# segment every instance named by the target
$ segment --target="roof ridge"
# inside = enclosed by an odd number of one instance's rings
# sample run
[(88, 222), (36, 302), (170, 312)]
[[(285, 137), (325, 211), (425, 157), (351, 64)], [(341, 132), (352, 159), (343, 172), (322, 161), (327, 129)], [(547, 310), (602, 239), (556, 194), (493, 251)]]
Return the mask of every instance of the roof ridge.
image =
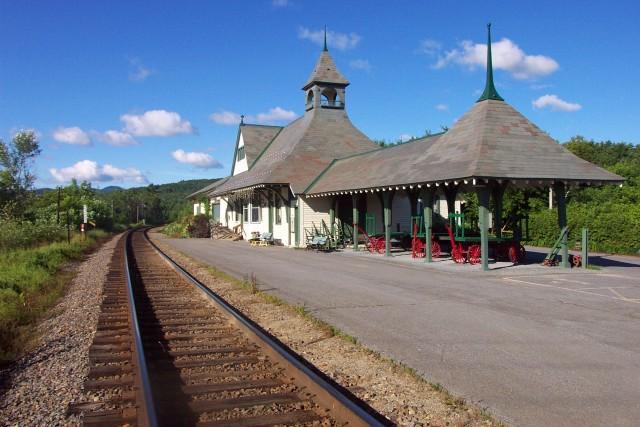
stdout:
[(280, 134), (285, 127), (280, 127), (278, 131), (271, 139), (248, 168), (247, 171), (253, 168), (253, 167), (271, 145), (273, 142)]
[[(483, 125), (481, 136), (480, 134), (479, 142), (476, 146), (476, 156), (474, 154), (470, 170), (473, 176), (477, 175), (478, 167), (478, 163), (481, 156), (480, 155), (484, 146), (485, 142), (485, 138), (487, 131), (487, 127)], [(486, 123), (486, 119), (488, 112), (490, 103), (488, 98), (485, 102), (480, 103), (476, 103), (472, 109), (477, 105), (480, 106), (476, 108), (480, 108), (484, 107), (484, 111), (482, 111), (482, 121)], [(505, 102), (503, 101), (497, 101), (500, 102)]]

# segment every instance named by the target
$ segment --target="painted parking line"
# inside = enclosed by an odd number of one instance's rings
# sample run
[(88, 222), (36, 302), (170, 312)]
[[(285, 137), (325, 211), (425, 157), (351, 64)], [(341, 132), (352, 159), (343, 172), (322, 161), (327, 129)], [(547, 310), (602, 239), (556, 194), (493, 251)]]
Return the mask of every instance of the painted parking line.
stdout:
[(627, 302), (638, 304), (640, 304), (640, 299), (633, 299), (622, 296), (619, 292), (614, 291), (613, 288), (608, 288), (604, 287), (599, 289), (608, 289), (615, 295), (607, 295), (587, 290), (570, 288), (561, 286), (557, 286), (550, 284), (540, 283), (527, 280), (516, 279), (510, 277), (506, 277), (502, 279), (509, 282), (542, 287), (557, 289), (572, 292), (607, 298), (610, 299)]

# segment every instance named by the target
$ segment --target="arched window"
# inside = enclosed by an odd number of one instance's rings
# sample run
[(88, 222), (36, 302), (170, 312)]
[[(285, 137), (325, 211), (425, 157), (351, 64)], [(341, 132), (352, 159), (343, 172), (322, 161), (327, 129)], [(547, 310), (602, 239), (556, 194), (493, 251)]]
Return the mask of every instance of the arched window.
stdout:
[(321, 94), (322, 98), (321, 99), (321, 105), (325, 106), (329, 106), (333, 107), (339, 105), (336, 105), (336, 101), (337, 93), (335, 89), (331, 87), (328, 87), (323, 90)]
[(306, 103), (307, 107), (312, 107), (313, 105), (313, 103), (314, 95), (312, 90), (310, 90), (307, 95), (307, 98)]

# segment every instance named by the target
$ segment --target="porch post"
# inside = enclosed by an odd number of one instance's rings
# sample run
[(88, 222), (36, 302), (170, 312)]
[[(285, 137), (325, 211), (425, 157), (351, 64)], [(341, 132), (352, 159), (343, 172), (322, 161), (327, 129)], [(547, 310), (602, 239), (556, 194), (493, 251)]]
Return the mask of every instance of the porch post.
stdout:
[[(556, 198), (558, 213), (558, 224), (561, 231), (567, 225), (567, 220), (565, 188), (565, 184), (560, 182), (554, 183), (554, 190)], [(563, 237), (561, 243), (561, 248), (562, 268), (569, 268), (568, 243), (568, 232)]]
[(481, 235), (481, 262), (483, 271), (488, 271), (488, 217), (489, 205), (490, 191), (487, 186), (483, 186), (476, 189), (479, 205), (479, 224)]
[(352, 212), (353, 220), (352, 218), (353, 226), (353, 251), (358, 251), (358, 233), (359, 213), (358, 204), (357, 206), (358, 199), (357, 195), (353, 194), (352, 196), (353, 214)]
[(273, 194), (270, 194), (268, 198), (267, 197), (268, 209), (268, 231), (269, 233), (273, 233), (274, 223), (274, 206), (275, 206)]
[(502, 234), (501, 227), (502, 229), (502, 219), (503, 197), (506, 187), (500, 184), (496, 184), (492, 189), (492, 193), (495, 207), (494, 222), (495, 231), (496, 237), (501, 238)]
[(331, 198), (331, 204), (329, 212), (330, 230), (330, 231), (332, 238), (335, 238), (335, 208), (336, 200), (335, 198)]
[(390, 245), (391, 222), (391, 201), (393, 194), (388, 191), (383, 193), (384, 222), (385, 242), (385, 256), (391, 256), (390, 251), (391, 243)]
[(300, 224), (299, 211), (300, 211), (299, 207), (299, 203), (297, 199), (293, 199), (292, 201), (294, 208), (294, 230), (295, 242), (295, 246), (298, 247), (300, 246)]
[(289, 203), (287, 203), (285, 208), (287, 225), (288, 235), (288, 246), (291, 246), (291, 208)]
[(433, 212), (433, 201), (434, 191), (430, 189), (423, 189), (421, 193), (423, 204), (423, 217), (425, 233), (426, 254), (425, 258), (425, 262), (432, 263), (432, 242), (431, 244), (432, 236)]

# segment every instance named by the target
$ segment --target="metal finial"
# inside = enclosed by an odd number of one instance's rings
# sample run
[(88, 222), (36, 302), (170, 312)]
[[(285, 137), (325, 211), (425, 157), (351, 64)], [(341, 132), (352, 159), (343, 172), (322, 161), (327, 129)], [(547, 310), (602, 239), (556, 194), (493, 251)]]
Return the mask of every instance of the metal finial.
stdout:
[(324, 51), (328, 51), (327, 42), (327, 27), (325, 24), (324, 31)]
[(504, 99), (498, 94), (496, 89), (494, 85), (493, 76), (492, 62), (491, 43), (491, 23), (488, 23), (487, 26), (488, 41), (487, 42), (487, 72), (486, 83), (484, 91), (480, 97), (477, 101), (478, 102), (490, 99), (504, 101)]
[(240, 125), (243, 125), (244, 123), (244, 117), (246, 116), (242, 115), (240, 116), (241, 118)]

